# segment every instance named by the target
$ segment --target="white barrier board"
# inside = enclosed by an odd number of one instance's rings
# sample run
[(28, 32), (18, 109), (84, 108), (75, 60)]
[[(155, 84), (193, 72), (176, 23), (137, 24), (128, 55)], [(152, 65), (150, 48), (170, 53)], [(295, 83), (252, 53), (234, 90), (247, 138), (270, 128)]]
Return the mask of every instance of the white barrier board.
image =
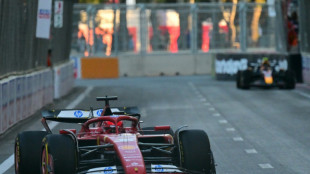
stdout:
[(18, 77), (16, 77), (16, 89), (15, 87), (16, 91), (16, 110), (15, 108), (16, 122), (17, 122), (21, 120), (22, 120), (22, 95), (23, 97), (22, 92), (23, 92), (22, 89), (22, 81), (24, 79), (20, 76)]
[(14, 123), (15, 125), (16, 119), (16, 114), (15, 116), (16, 106), (16, 77), (12, 77), (12, 78), (9, 82), (9, 116), (8, 114), (9, 118), (9, 123), (8, 127), (11, 127)]
[(9, 107), (8, 109), (9, 105), (9, 80), (7, 79), (2, 82), (2, 116), (1, 120), (2, 128), (1, 132), (3, 132), (7, 130), (8, 126), (8, 117)]

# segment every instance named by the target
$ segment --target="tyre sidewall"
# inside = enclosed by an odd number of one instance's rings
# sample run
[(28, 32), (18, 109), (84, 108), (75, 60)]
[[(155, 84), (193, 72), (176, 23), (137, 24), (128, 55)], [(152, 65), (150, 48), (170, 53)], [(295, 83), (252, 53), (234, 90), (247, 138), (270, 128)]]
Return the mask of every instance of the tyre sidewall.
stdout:
[[(42, 146), (41, 157), (43, 152), (47, 147), (47, 154), (52, 156), (53, 162), (52, 162), (54, 166), (52, 167), (54, 170), (54, 174), (60, 174), (64, 173), (69, 174), (73, 174), (76, 172), (77, 164), (77, 152), (75, 143), (71, 136), (67, 135), (55, 134), (50, 134), (45, 137), (42, 142)], [(41, 167), (43, 166), (42, 163), (42, 157), (41, 160)], [(48, 158), (48, 156), (45, 157)]]
[[(26, 132), (19, 133), (16, 138), (15, 141), (15, 155), (14, 153), (15, 161), (15, 173), (20, 174), (39, 174), (40, 172), (40, 152), (42, 139), (48, 134), (46, 131), (24, 131)], [(18, 164), (18, 170), (16, 167), (16, 161)]]
[(212, 169), (215, 172), (214, 160), (210, 146), (209, 139), (206, 133), (202, 130), (184, 130), (179, 133), (179, 139), (178, 141), (180, 161), (181, 167), (186, 168), (186, 169), (196, 171), (208, 173), (212, 173)]

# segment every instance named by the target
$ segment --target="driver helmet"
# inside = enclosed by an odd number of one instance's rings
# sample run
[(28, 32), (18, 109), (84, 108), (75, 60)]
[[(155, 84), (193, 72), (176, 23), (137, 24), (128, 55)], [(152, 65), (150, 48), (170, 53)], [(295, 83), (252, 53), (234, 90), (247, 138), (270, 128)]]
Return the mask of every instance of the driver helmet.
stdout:
[(262, 61), (262, 65), (269, 65), (270, 64), (268, 58), (269, 57), (263, 57)]
[[(110, 130), (112, 132), (110, 133), (115, 133), (116, 131), (116, 127), (114, 123), (110, 121), (104, 121), (103, 125), (106, 130)], [(117, 124), (117, 126), (119, 129), (120, 131), (123, 127), (123, 122), (121, 121), (120, 120)]]

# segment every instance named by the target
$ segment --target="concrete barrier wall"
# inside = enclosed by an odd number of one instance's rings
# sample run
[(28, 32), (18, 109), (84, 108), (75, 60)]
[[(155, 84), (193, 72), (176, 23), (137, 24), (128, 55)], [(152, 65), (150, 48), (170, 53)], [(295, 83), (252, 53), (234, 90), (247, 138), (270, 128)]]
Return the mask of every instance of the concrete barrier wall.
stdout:
[(68, 93), (73, 87), (74, 82), (73, 69), (73, 61), (56, 67), (52, 69), (46, 69), (39, 71), (33, 72), (29, 74), (17, 76), (12, 76), (5, 79), (0, 80), (0, 134), (2, 134), (8, 129), (18, 122), (29, 117), (44, 106), (50, 103), (52, 103), (54, 98), (58, 98)]
[[(117, 72), (120, 77), (125, 76), (133, 77), (150, 76), (155, 76), (166, 75), (170, 76), (175, 75), (184, 75), (207, 74), (212, 74), (214, 71), (214, 65), (215, 53), (180, 54), (149, 54), (147, 55), (124, 53), (119, 55), (118, 60), (118, 67), (113, 65), (113, 68), (109, 68), (109, 71)], [(82, 60), (90, 60), (93, 58), (85, 58), (71, 57), (75, 62), (75, 70), (76, 74), (83, 74), (83, 62)], [(80, 78), (88, 78), (85, 76), (81, 75)], [(101, 74), (101, 77), (105, 79), (104, 74)], [(102, 58), (100, 59), (104, 60), (107, 58)], [(100, 70), (96, 73), (101, 72)], [(80, 76), (75, 76), (78, 78)], [(104, 63), (104, 61), (101, 62)]]
[(65, 95), (73, 88), (74, 82), (74, 62), (72, 61), (68, 62), (68, 63), (57, 66), (53, 68), (54, 74), (54, 98), (56, 99), (60, 98)]
[[(1, 91), (0, 100), (1, 105), (0, 120), (1, 124), (0, 129), (0, 134), (4, 133), (7, 129), (11, 127), (18, 122), (28, 117), (34, 113), (44, 105), (52, 102), (53, 97), (46, 97), (45, 101), (43, 98), (49, 95), (53, 96), (53, 93), (47, 90), (49, 86), (43, 86), (44, 81), (53, 81), (52, 76), (49, 76), (49, 78), (43, 78), (48, 74), (52, 74), (52, 70), (41, 70), (43, 71), (34, 72), (30, 74), (18, 76), (12, 76), (8, 78), (4, 79), (0, 81)], [(50, 85), (54, 85), (51, 82)], [(49, 100), (46, 99), (49, 98)]]
[(310, 54), (308, 53), (302, 53), (302, 72), (303, 82), (309, 85), (310, 85)]
[(211, 74), (213, 69), (213, 61), (215, 57), (215, 54), (210, 53), (208, 54), (155, 54), (142, 56), (140, 55), (135, 55), (121, 54), (119, 57), (119, 66), (120, 76), (150, 76), (169, 75), (167, 76), (176, 75), (183, 75), (206, 74)]

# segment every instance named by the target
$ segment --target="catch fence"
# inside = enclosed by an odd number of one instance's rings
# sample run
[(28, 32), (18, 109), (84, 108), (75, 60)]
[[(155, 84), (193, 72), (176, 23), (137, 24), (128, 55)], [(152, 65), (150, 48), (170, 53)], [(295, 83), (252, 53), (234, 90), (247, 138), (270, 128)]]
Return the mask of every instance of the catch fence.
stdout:
[(48, 50), (51, 50), (52, 54), (51, 60), (54, 65), (65, 61), (69, 60), (71, 37), (71, 30), (73, 2), (72, 0), (62, 0), (63, 4), (63, 28), (54, 28), (53, 22), (54, 20), (54, 3), (61, 0), (52, 0), (51, 25), (51, 30), (50, 39), (44, 39), (36, 38), (36, 28), (38, 5), (38, 0), (0, 0), (0, 77), (2, 78), (14, 74), (25, 73), (25, 72), (43, 68), (47, 66), (47, 62)]
[(255, 52), (259, 51), (274, 52), (286, 52), (286, 42), (285, 25), (283, 21), (281, 5), (277, 0), (274, 4), (238, 3), (239, 4), (225, 3), (167, 4), (139, 4), (132, 6), (128, 6), (120, 4), (102, 4), (98, 5), (78, 4), (74, 6), (73, 22), (72, 43), (71, 55), (98, 56), (110, 56), (117, 55), (122, 52), (141, 54), (168, 53), (199, 53), (233, 51), (234, 52)]

